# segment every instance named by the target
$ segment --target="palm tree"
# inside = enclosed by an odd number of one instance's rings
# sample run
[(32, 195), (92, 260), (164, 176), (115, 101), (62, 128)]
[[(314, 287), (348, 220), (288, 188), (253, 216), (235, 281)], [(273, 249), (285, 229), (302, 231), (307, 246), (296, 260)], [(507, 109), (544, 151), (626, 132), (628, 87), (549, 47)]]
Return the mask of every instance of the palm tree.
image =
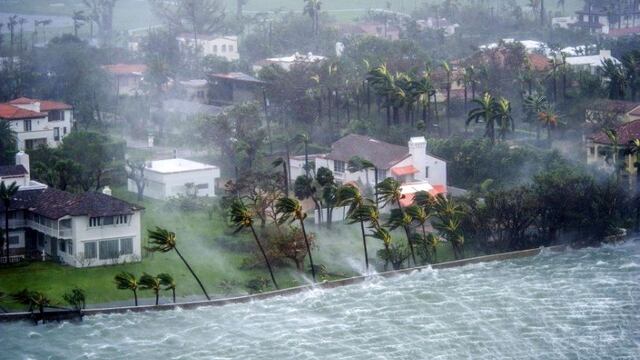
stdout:
[(52, 302), (44, 293), (37, 291), (31, 291), (27, 289), (24, 289), (15, 293), (11, 294), (11, 299), (15, 302), (28, 307), (28, 311), (32, 313), (37, 308), (41, 317), (44, 313), (44, 308), (50, 306)]
[(384, 246), (385, 251), (388, 256), (384, 256), (385, 262), (384, 268), (386, 271), (388, 263), (391, 258), (391, 247), (392, 239), (391, 235), (388, 230), (382, 227), (373, 227), (372, 237), (382, 241)]
[(427, 240), (426, 223), (430, 220), (431, 214), (427, 211), (425, 207), (419, 206), (418, 204), (407, 207), (406, 211), (409, 215), (413, 221), (417, 221), (422, 231), (422, 242), (424, 246), (425, 253), (428, 254), (429, 250), (427, 246)]
[(17, 150), (17, 136), (16, 132), (12, 129), (10, 121), (0, 121), (0, 163), (4, 162), (9, 160), (10, 155)]
[(305, 133), (301, 133), (294, 137), (293, 142), (298, 144), (302, 144), (303, 146), (305, 158), (305, 173), (308, 179), (310, 176), (310, 169), (309, 162), (308, 145), (310, 140), (309, 136)]
[(384, 98), (384, 106), (386, 109), (386, 115), (387, 125), (391, 126), (391, 108), (392, 104), (390, 95), (395, 87), (393, 77), (388, 70), (386, 63), (374, 68), (369, 71), (367, 79), (370, 84), (378, 96)]
[(440, 239), (437, 234), (432, 233), (428, 234), (424, 245), (431, 249), (431, 253), (433, 254), (432, 262), (437, 264), (437, 246), (440, 240)]
[(504, 98), (500, 98), (495, 104), (495, 109), (494, 120), (498, 126), (498, 131), (500, 135), (501, 140), (504, 141), (506, 140), (506, 136), (509, 131), (515, 131), (514, 120), (511, 114), (512, 109), (511, 104), (508, 100)]
[(473, 122), (477, 123), (484, 122), (485, 124), (485, 136), (489, 138), (492, 144), (495, 144), (495, 118), (494, 114), (495, 106), (495, 98), (486, 91), (481, 98), (472, 100), (473, 103), (477, 105), (477, 107), (469, 112), (466, 122), (466, 126)]
[(602, 62), (602, 67), (603, 76), (608, 79), (609, 93), (609, 98), (613, 100), (617, 99), (622, 100), (625, 98), (625, 91), (627, 84), (627, 76), (625, 68), (620, 64), (615, 62), (611, 59), (607, 59)]
[(75, 286), (71, 291), (64, 294), (63, 299), (75, 310), (81, 312), (86, 306), (86, 295), (85, 291)]
[(557, 2), (557, 6), (562, 8), (562, 14), (564, 15), (566, 12), (566, 0), (558, 0)]
[(636, 102), (637, 93), (640, 88), (640, 50), (634, 50), (627, 54), (622, 58), (622, 62), (625, 68), (627, 77), (626, 82), (629, 86), (631, 93), (631, 100)]
[(116, 284), (117, 289), (124, 290), (129, 290), (133, 292), (134, 296), (134, 302), (135, 306), (138, 306), (138, 301), (137, 292), (139, 285), (137, 278), (132, 274), (128, 272), (122, 272), (114, 276), (114, 280)]
[[(530, 119), (532, 115), (536, 116), (542, 112), (549, 106), (546, 97), (540, 94), (532, 95), (527, 96), (524, 100), (524, 106)], [(540, 122), (535, 120), (536, 126), (536, 136), (537, 140), (540, 140)]]
[(72, 17), (73, 22), (74, 36), (78, 38), (78, 31), (81, 26), (83, 26), (87, 18), (84, 14), (84, 10), (77, 10), (79, 11), (74, 11)]
[(363, 171), (365, 171), (365, 175), (366, 185), (370, 187), (369, 176), (369, 171), (370, 169), (374, 170), (374, 187), (378, 182), (378, 174), (376, 166), (371, 162), (358, 156), (354, 156), (348, 161), (347, 166), (347, 170), (352, 173)]
[(436, 215), (439, 221), (433, 226), (451, 243), (455, 258), (460, 260), (464, 255), (463, 247), (464, 245), (464, 235), (461, 228), (462, 216), (465, 214), (463, 208), (453, 200), (441, 194), (435, 197), (433, 204)]
[(350, 224), (357, 222), (360, 222), (362, 235), (365, 260), (365, 268), (368, 273), (369, 263), (364, 222), (371, 220), (371, 213), (373, 210), (368, 200), (363, 197), (359, 189), (352, 185), (345, 185), (337, 189), (337, 202), (338, 206), (348, 206), (347, 218), (348, 218)]
[(615, 177), (617, 182), (620, 177), (620, 172), (623, 166), (620, 162), (619, 149), (619, 138), (618, 134), (616, 130), (612, 128), (606, 128), (608, 129), (603, 129), (603, 131), (609, 140), (613, 148), (606, 154), (606, 158), (610, 161), (614, 168)]
[(246, 228), (250, 229), (268, 268), (271, 278), (276, 289), (279, 289), (276, 281), (274, 275), (271, 265), (263, 247), (260, 242), (254, 227), (254, 221), (252, 213), (240, 199), (236, 199), (231, 203), (229, 215), (232, 226), (236, 227), (235, 234)]
[(166, 273), (161, 273), (160, 275), (159, 273), (157, 277), (160, 281), (160, 285), (164, 286), (164, 290), (170, 290), (172, 291), (172, 295), (173, 303), (176, 303), (176, 283), (174, 279), (170, 274)]
[(547, 128), (549, 143), (551, 140), (551, 133), (552, 129), (559, 125), (559, 116), (552, 107), (548, 107), (538, 114), (538, 117), (543, 126)]
[(312, 21), (312, 28), (314, 36), (317, 36), (319, 33), (319, 17), (321, 9), (322, 2), (319, 0), (304, 0), (305, 4), (303, 12), (304, 15), (308, 15)]
[(286, 197), (289, 197), (289, 175), (287, 165), (287, 160), (281, 157), (278, 158), (272, 162), (272, 166), (274, 167), (278, 167), (282, 166), (284, 179), (284, 192)]
[(176, 234), (160, 227), (156, 227), (156, 230), (148, 230), (148, 234), (151, 245), (148, 249), (152, 252), (159, 252), (166, 253), (171, 251), (175, 251), (199, 285), (208, 301), (210, 298), (202, 283), (188, 263), (177, 248), (177, 244)]
[(414, 265), (418, 265), (417, 264), (408, 226), (406, 223), (407, 215), (400, 202), (403, 196), (401, 192), (401, 183), (392, 178), (387, 178), (376, 186), (376, 190), (379, 195), (381, 200), (383, 203), (383, 207), (392, 204), (396, 205), (399, 211), (397, 219), (401, 219), (403, 228), (404, 228)]
[(152, 290), (155, 295), (155, 305), (158, 306), (159, 304), (159, 293), (161, 289), (162, 284), (161, 279), (157, 276), (153, 276), (144, 272), (143, 275), (140, 277), (139, 284), (140, 289), (145, 290)]
[(426, 130), (428, 130), (428, 115), (430, 111), (431, 97), (435, 95), (435, 89), (433, 85), (431, 80), (431, 76), (429, 72), (425, 71), (423, 75), (417, 79), (414, 79), (412, 83), (413, 85), (412, 92), (419, 98), (423, 105), (422, 120), (424, 124)]
[(447, 102), (447, 135), (451, 135), (450, 113), (450, 99), (451, 85), (451, 81), (452, 71), (448, 63), (446, 61), (442, 63), (442, 67), (445, 72), (446, 76), (446, 80)]
[[(6, 264), (9, 264), (10, 249), (9, 248), (9, 234), (10, 236), (9, 227), (9, 215), (14, 196), (15, 196), (19, 189), (19, 186), (14, 182), (7, 186), (3, 180), (0, 184), (0, 200), (4, 206), (5, 214), (5, 224), (4, 231), (5, 237), (4, 239), (6, 248)], [(0, 248), (2, 248), (2, 244), (0, 244)]]
[(279, 198), (276, 203), (276, 213), (281, 215), (280, 222), (285, 222), (290, 220), (292, 222), (297, 220), (300, 223), (309, 257), (311, 270), (314, 283), (316, 282), (315, 266), (313, 260), (304, 223), (307, 216), (306, 212), (303, 209), (301, 203), (297, 199), (285, 198)]

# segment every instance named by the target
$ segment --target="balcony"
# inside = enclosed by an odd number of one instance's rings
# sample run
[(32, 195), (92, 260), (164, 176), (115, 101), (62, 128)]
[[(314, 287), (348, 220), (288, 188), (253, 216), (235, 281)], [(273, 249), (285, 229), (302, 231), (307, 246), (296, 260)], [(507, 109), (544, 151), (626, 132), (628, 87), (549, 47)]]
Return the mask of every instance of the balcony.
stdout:
[[(9, 228), (12, 229), (22, 228), (27, 226), (27, 224), (26, 220), (22, 219), (10, 219), (9, 222)], [(1, 225), (4, 227), (4, 220), (3, 218)]]
[(72, 239), (72, 233), (71, 228), (59, 227), (61, 228), (54, 228), (43, 225), (36, 222), (32, 220), (27, 221), (27, 226), (46, 235), (57, 238), (64, 239)]

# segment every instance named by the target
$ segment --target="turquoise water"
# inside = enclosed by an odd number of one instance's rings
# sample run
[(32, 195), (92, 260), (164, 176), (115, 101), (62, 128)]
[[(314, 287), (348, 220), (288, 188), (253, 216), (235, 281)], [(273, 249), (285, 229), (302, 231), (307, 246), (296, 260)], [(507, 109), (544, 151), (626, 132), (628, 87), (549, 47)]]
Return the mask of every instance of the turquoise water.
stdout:
[(422, 272), (390, 279), (374, 279), (364, 284), (329, 290), (318, 290), (292, 296), (216, 308), (88, 317), (82, 324), (52, 324), (36, 327), (26, 323), (0, 324), (1, 359), (404, 359), (640, 359), (640, 241), (619, 246), (580, 250), (557, 254), (544, 253), (533, 258), (475, 265), (454, 269)]

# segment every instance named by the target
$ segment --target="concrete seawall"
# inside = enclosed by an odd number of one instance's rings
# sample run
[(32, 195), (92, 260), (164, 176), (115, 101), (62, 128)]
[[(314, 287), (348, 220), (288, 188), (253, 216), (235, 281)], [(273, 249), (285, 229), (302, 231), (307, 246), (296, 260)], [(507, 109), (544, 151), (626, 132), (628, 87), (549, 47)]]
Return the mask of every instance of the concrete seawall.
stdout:
[[(446, 262), (425, 266), (386, 272), (371, 275), (354, 277), (320, 283), (315, 285), (309, 285), (290, 288), (258, 294), (206, 301), (201, 301), (171, 304), (163, 304), (158, 306), (148, 305), (133, 307), (126, 307), (91, 309), (84, 310), (83, 315), (88, 316), (102, 314), (172, 310), (177, 308), (190, 309), (206, 306), (222, 306), (230, 304), (244, 303), (281, 296), (292, 295), (317, 288), (328, 289), (361, 283), (372, 277), (380, 277), (389, 278), (408, 274), (428, 268), (437, 269), (445, 269), (486, 262), (532, 257), (540, 254), (543, 250), (547, 251), (560, 252), (566, 249), (565, 245), (503, 253)], [(31, 313), (25, 312), (0, 314), (0, 322), (21, 321), (31, 320)]]

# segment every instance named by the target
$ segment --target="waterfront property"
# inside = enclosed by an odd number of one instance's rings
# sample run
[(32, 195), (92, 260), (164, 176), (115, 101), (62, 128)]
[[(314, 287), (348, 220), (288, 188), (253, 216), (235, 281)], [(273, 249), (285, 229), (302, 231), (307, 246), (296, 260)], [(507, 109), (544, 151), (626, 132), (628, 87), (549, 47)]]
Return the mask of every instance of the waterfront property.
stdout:
[(0, 104), (0, 121), (9, 121), (12, 129), (16, 133), (18, 146), (19, 150), (31, 149), (35, 149), (41, 146), (56, 147), (60, 144), (62, 140), (70, 131), (73, 125), (73, 108), (71, 105), (56, 101), (32, 99), (24, 97), (21, 97), (8, 102)]
[[(83, 267), (104, 265), (141, 260), (141, 227), (140, 216), (141, 208), (103, 193), (90, 192), (75, 194), (51, 188), (30, 179), (29, 156), (21, 152), (16, 155), (16, 165), (0, 167), (0, 181), (8, 185), (14, 182), (21, 187), (12, 199), (9, 209), (0, 204), (0, 223), (4, 224), (5, 217), (9, 218), (9, 262), (16, 262), (26, 258), (41, 260), (50, 259), (76, 267)], [(0, 262), (6, 262), (6, 257), (1, 257)]]
[(637, 171), (635, 165), (637, 156), (629, 151), (632, 146), (631, 141), (640, 138), (640, 119), (621, 124), (613, 129), (617, 138), (617, 144), (614, 144), (607, 134), (602, 130), (593, 135), (588, 138), (586, 143), (587, 153), (587, 163), (598, 167), (607, 171), (612, 172), (617, 168), (621, 169), (621, 175), (626, 176), (635, 175)]
[[(220, 169), (216, 166), (201, 163), (185, 159), (175, 158), (148, 162), (147, 166), (144, 171), (146, 184), (145, 191), (145, 196), (156, 199), (162, 200), (181, 195), (192, 195), (202, 197), (212, 197), (216, 196), (215, 191), (216, 183), (220, 176)], [(136, 183), (129, 179), (128, 186), (129, 192), (137, 192)]]

